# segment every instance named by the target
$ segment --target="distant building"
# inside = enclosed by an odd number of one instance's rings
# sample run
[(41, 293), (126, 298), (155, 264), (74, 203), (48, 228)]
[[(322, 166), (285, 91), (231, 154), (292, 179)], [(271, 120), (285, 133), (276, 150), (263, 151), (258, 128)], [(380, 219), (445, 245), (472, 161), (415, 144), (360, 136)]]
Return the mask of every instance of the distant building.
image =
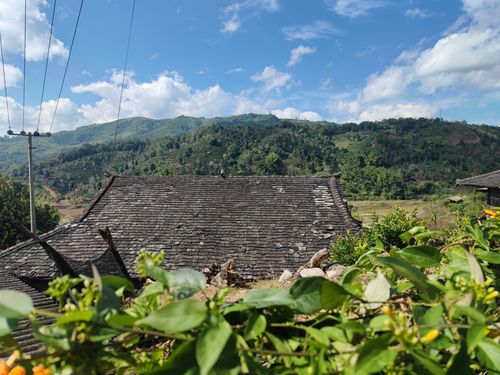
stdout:
[[(223, 178), (219, 176), (186, 176), (136, 177), (114, 176), (81, 219), (74, 223), (54, 230), (41, 237), (56, 250), (77, 273), (89, 273), (89, 262), (95, 263), (101, 273), (117, 273), (116, 264), (98, 230), (109, 226), (117, 250), (131, 276), (136, 276), (134, 262), (141, 249), (166, 252), (164, 266), (168, 269), (187, 267), (201, 270), (216, 261), (223, 262), (231, 258), (235, 260), (238, 272), (244, 277), (258, 279), (278, 277), (285, 268), (295, 269), (303, 264), (317, 251), (328, 246), (338, 234), (360, 230), (360, 223), (353, 219), (343, 198), (339, 176), (319, 177), (275, 176), (230, 176)], [(57, 270), (53, 261), (38, 244), (30, 240), (0, 252), (0, 262), (10, 273), (29, 281), (40, 289), (56, 276)]]
[(465, 187), (472, 187), (479, 191), (485, 192), (486, 201), (488, 205), (498, 207), (496, 206), (500, 206), (500, 170), (495, 171), (484, 174), (464, 179), (458, 180), (455, 185)]

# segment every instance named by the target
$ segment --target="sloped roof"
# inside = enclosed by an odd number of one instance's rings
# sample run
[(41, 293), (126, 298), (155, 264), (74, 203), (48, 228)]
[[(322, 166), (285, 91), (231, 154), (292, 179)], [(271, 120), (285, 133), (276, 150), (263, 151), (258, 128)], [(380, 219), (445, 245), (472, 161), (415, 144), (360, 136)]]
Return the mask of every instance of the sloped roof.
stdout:
[[(51, 299), (33, 288), (13, 275), (6, 272), (0, 272), (0, 289), (4, 289), (20, 291), (28, 294), (32, 298), (35, 309), (54, 310), (58, 307)], [(23, 353), (30, 354), (36, 353), (43, 350), (43, 344), (34, 338), (30, 321), (27, 319), (21, 319), (17, 328), (13, 333), (13, 337), (21, 349)], [(7, 356), (12, 352), (7, 348), (0, 346), (0, 357)], [(42, 319), (42, 322), (47, 323), (49, 319)]]
[[(360, 229), (359, 223), (352, 218), (343, 197), (338, 176), (323, 177), (269, 176), (250, 177), (190, 176), (139, 177), (114, 176), (90, 208), (78, 222), (48, 233), (42, 237), (71, 262), (88, 262), (106, 254), (107, 246), (98, 233), (98, 228), (110, 227), (116, 247), (130, 272), (135, 275), (134, 262), (141, 248), (153, 251), (166, 250), (165, 268), (188, 267), (201, 270), (216, 261), (222, 262), (234, 257), (240, 273), (246, 277), (262, 278), (278, 276), (285, 268), (295, 268), (303, 264), (317, 251), (327, 246), (337, 234)], [(53, 278), (57, 274), (54, 265), (38, 244), (28, 241), (1, 252), (0, 257), (13, 273), (32, 278)]]
[(496, 170), (485, 174), (475, 176), (468, 178), (457, 180), (456, 184), (459, 186), (470, 186), (474, 187), (493, 188), (500, 188), (500, 170)]

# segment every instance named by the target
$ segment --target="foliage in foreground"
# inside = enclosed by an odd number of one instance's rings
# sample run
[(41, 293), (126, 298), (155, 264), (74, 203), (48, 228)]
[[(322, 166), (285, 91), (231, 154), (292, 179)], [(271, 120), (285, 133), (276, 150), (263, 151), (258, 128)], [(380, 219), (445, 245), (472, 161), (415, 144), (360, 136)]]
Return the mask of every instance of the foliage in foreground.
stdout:
[[(469, 223), (449, 237), (443, 233), (432, 232), (421, 226), (414, 227), (399, 236), (404, 245), (377, 242), (352, 267), (347, 267), (338, 283), (321, 278), (302, 278), (289, 289), (252, 290), (242, 299), (233, 303), (224, 303), (225, 289), (210, 298), (202, 296), (205, 284), (203, 274), (187, 269), (168, 272), (161, 268), (162, 254), (142, 253), (138, 260), (138, 271), (150, 279), (139, 292), (125, 279), (113, 276), (100, 276), (94, 268), (94, 277), (60, 278), (51, 283), (48, 293), (61, 304), (58, 313), (34, 309), (28, 295), (11, 291), (0, 291), (0, 328), (6, 344), (17, 319), (28, 316), (33, 320), (35, 335), (48, 346), (48, 355), (37, 359), (21, 359), (17, 362), (30, 370), (34, 364), (55, 374), (268, 374), (324, 374), (328, 373), (363, 374), (483, 374), (500, 372), (500, 345), (499, 311), (496, 304), (499, 293), (500, 235), (500, 211), (491, 212), (488, 220)], [(56, 320), (52, 324), (40, 324), (39, 318), (48, 316)], [(74, 301), (66, 297), (71, 290)], [(442, 243), (438, 248), (430, 243)]]

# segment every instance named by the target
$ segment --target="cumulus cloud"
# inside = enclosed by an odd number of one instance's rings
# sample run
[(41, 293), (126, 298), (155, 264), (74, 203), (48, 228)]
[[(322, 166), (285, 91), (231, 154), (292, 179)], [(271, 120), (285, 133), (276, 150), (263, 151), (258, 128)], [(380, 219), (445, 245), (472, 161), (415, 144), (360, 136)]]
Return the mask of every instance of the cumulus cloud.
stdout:
[(340, 15), (353, 18), (356, 17), (363, 16), (368, 14), (369, 10), (382, 7), (386, 5), (385, 1), (373, 0), (324, 0), (328, 8), (333, 11)]
[(280, 71), (273, 66), (266, 66), (263, 71), (255, 74), (250, 77), (254, 81), (263, 83), (263, 89), (265, 92), (269, 92), (273, 90), (279, 89), (290, 84), (292, 79), (292, 75)]
[[(14, 66), (9, 64), (5, 64), (5, 83), (7, 87), (12, 87), (17, 85), (22, 79), (23, 75), (20, 69)], [(3, 72), (0, 72), (0, 89), (4, 89), (4, 81)]]
[(307, 46), (301, 45), (291, 50), (291, 53), (290, 58), (287, 64), (289, 66), (293, 66), (295, 65), (303, 59), (303, 56), (314, 53), (317, 49)]
[(290, 40), (302, 40), (306, 41), (316, 39), (328, 39), (336, 35), (340, 34), (340, 31), (328, 22), (319, 20), (311, 24), (303, 25), (298, 25), (284, 26), (282, 29), (283, 34), (285, 35), (285, 39)]
[(300, 111), (299, 109), (292, 107), (288, 107), (283, 109), (276, 109), (272, 111), (272, 115), (273, 114), (278, 117), (284, 119), (296, 119), (314, 121), (321, 121), (322, 117), (318, 113), (311, 111)]
[[(50, 25), (43, 8), (47, 6), (46, 0), (27, 0), (27, 47), (26, 56), (28, 61), (38, 61), (45, 58), (47, 51), (48, 41), (50, 29)], [(8, 54), (22, 54), (24, 42), (24, 5), (17, 0), (4, 0), (0, 2), (0, 25), (2, 25), (2, 36), (4, 51)], [(57, 56), (64, 58), (68, 57), (68, 51), (62, 42), (53, 35), (50, 54), (51, 58)]]
[(242, 19), (248, 19), (257, 16), (263, 12), (276, 12), (280, 10), (280, 5), (278, 0), (244, 0), (242, 1), (235, 2), (221, 9), (222, 27), (220, 31), (224, 33), (233, 33), (240, 29), (242, 25)]
[[(437, 107), (426, 102), (426, 97), (430, 95), (456, 95), (457, 91), (472, 93), (471, 95), (485, 94), (500, 89), (500, 22), (500, 2), (492, 0), (463, 0), (463, 7), (465, 14), (432, 46), (426, 49), (413, 49), (404, 51), (395, 59), (394, 63), (381, 72), (370, 75), (366, 80), (366, 84), (354, 100), (347, 102), (335, 103), (331, 109), (336, 112), (340, 111), (358, 120), (368, 119), (372, 115), (374, 120), (382, 115), (393, 114), (397, 116), (405, 113), (409, 116), (425, 116), (437, 112)], [(460, 88), (467, 88), (467, 90), (457, 90)]]

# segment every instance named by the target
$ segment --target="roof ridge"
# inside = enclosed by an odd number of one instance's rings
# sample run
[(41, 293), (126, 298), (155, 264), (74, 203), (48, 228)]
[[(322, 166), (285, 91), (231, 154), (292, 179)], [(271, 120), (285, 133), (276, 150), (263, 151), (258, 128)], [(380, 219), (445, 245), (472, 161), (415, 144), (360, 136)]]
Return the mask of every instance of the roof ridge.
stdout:
[(500, 170), (496, 170), (494, 171), (489, 172), (482, 174), (473, 176), (462, 179), (458, 179), (456, 180), (456, 184), (462, 183), (472, 179), (485, 177), (489, 176), (493, 174), (500, 173)]
[(122, 176), (116, 175), (112, 175), (105, 186), (103, 187), (96, 198), (89, 207), (77, 221), (77, 222), (81, 222), (89, 215), (92, 210), (106, 193), (109, 189), (117, 177), (124, 177)]

